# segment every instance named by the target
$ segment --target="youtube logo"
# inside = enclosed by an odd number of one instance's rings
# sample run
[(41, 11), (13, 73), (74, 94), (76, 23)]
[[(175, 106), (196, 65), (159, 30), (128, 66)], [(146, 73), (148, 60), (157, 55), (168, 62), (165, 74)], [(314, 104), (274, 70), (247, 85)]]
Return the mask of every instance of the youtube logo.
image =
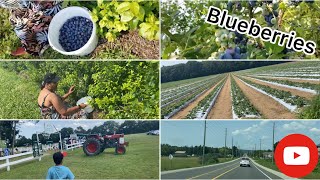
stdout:
[(283, 156), (284, 164), (289, 165), (305, 165), (309, 164), (310, 160), (310, 152), (308, 147), (285, 147), (284, 149)]
[(283, 138), (278, 144), (275, 150), (275, 162), (280, 171), (288, 176), (295, 178), (300, 178), (305, 176), (312, 172), (318, 163), (318, 150), (316, 144), (308, 137), (304, 135), (300, 134), (292, 134)]

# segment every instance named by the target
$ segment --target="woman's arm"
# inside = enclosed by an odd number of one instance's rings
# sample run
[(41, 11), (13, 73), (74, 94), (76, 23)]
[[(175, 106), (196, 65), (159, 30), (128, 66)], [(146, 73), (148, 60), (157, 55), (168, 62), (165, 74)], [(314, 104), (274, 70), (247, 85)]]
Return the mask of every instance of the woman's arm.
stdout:
[(68, 93), (67, 93), (61, 97), (62, 99), (62, 101), (64, 101), (74, 92), (75, 86), (71, 86), (69, 89)]
[(86, 105), (85, 104), (81, 104), (78, 106), (76, 106), (69, 108), (66, 107), (60, 97), (59, 98), (56, 94), (52, 94), (51, 101), (51, 102), (58, 113), (64, 116), (68, 116), (73, 114), (77, 112), (81, 109), (86, 107)]

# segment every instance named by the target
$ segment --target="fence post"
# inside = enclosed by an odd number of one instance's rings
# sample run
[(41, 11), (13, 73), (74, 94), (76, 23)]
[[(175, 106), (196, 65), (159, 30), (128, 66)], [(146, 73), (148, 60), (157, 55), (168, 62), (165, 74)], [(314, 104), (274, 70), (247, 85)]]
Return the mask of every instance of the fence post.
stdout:
[(7, 156), (6, 161), (7, 167), (7, 171), (10, 171), (10, 167), (9, 156)]

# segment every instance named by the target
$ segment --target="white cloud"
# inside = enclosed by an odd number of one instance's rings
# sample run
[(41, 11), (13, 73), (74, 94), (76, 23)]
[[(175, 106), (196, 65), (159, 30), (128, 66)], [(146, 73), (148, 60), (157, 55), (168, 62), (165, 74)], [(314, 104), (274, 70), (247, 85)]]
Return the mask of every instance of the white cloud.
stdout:
[(267, 120), (262, 120), (260, 123), (261, 126), (263, 126), (269, 123), (271, 121)]
[(320, 134), (320, 129), (316, 128), (311, 128), (310, 131), (311, 132), (315, 133)]
[(304, 123), (303, 124), (300, 120), (299, 122), (292, 121), (292, 122), (285, 124), (282, 126), (284, 129), (285, 130), (296, 130), (307, 129), (307, 127), (308, 125)]
[(267, 124), (265, 123), (261, 123), (260, 121), (260, 124), (255, 124), (245, 129), (236, 130), (232, 132), (232, 135), (248, 135), (253, 134), (259, 131), (264, 124)]
[(29, 121), (24, 123), (23, 122), (22, 126), (29, 127), (34, 127), (37, 125), (34, 123)]

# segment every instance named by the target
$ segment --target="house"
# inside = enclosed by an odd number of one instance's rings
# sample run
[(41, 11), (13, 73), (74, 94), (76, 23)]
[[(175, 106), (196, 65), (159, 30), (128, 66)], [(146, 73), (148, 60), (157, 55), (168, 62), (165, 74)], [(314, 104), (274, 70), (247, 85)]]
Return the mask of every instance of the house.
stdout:
[(175, 157), (187, 157), (187, 155), (186, 151), (176, 151), (174, 154)]
[(263, 158), (266, 159), (271, 159), (273, 156), (273, 152), (263, 152)]

